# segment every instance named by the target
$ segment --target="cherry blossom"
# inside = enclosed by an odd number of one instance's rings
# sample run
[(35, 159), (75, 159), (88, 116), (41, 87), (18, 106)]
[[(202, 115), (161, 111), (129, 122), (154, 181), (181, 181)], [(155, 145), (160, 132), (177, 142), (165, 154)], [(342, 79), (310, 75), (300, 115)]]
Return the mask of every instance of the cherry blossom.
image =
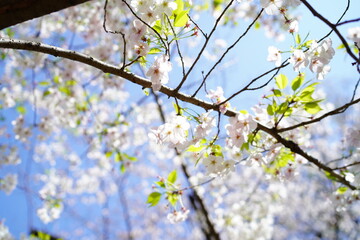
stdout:
[(270, 15), (275, 15), (280, 13), (279, 8), (280, 10), (280, 6), (281, 8), (283, 4), (283, 0), (261, 0), (260, 2), (262, 7), (265, 8), (265, 12)]
[(275, 66), (277, 66), (277, 67), (281, 65), (281, 53), (279, 49), (273, 46), (269, 46), (268, 48), (268, 52), (269, 54), (267, 58), (267, 61), (274, 62), (275, 62)]
[(293, 66), (294, 71), (299, 71), (303, 68), (307, 67), (309, 63), (308, 57), (306, 55), (302, 50), (296, 49), (293, 53), (289, 61)]
[(173, 224), (185, 221), (187, 219), (190, 212), (188, 209), (183, 209), (180, 211), (175, 211), (167, 215), (167, 219)]
[[(209, 90), (209, 93), (205, 96), (215, 101), (216, 104), (219, 104), (225, 100), (227, 99), (223, 96), (224, 93), (222, 88), (218, 86), (216, 89), (217, 90)], [(222, 104), (219, 106), (221, 114), (226, 112), (229, 107), (230, 109), (230, 104), (231, 103), (227, 102), (223, 104)]]
[(348, 37), (347, 35), (348, 39), (349, 39), (355, 43), (356, 43), (358, 47), (360, 44), (360, 27), (352, 27), (354, 28), (349, 28), (348, 31)]
[(146, 74), (147, 77), (149, 77), (152, 83), (152, 89), (155, 91), (159, 91), (161, 88), (162, 84), (164, 84), (168, 83), (169, 79), (168, 73), (172, 70), (172, 65), (167, 56), (165, 55), (161, 55), (163, 56), (155, 57), (155, 61), (151, 67), (149, 69)]

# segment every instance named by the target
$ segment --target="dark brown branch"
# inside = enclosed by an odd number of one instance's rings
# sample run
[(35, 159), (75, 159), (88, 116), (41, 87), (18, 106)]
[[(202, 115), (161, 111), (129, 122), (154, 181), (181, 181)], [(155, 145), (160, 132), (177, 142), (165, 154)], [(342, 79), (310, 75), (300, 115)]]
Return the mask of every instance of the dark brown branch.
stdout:
[(360, 21), (360, 18), (355, 18), (357, 19), (348, 20), (341, 22), (340, 22), (337, 24), (335, 25), (338, 26), (346, 24)]
[(39, 17), (70, 7), (83, 3), (90, 1), (88, 0), (63, 0), (59, 1), (39, 0), (2, 0), (0, 3), (0, 30), (26, 21), (35, 18)]

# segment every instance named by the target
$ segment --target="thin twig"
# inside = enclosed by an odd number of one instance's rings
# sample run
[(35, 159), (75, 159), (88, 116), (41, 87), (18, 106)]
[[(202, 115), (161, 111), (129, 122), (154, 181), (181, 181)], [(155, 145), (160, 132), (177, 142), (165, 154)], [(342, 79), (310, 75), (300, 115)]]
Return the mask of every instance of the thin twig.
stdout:
[(227, 6), (224, 9), (217, 19), (209, 35), (207, 36), (203, 45), (195, 60), (189, 69), (186, 74), (182, 79), (178, 86), (175, 89), (175, 91), (181, 90), (180, 89), (185, 82), (189, 75), (192, 71), (199, 60), (208, 44), (211, 37), (217, 28), (218, 25), (220, 21), (226, 12), (230, 7), (234, 1), (235, 0), (231, 0)]
[(278, 129), (277, 130), (279, 133), (284, 132), (295, 129), (301, 127), (317, 122), (321, 121), (323, 119), (332, 115), (336, 115), (344, 112), (345, 111), (351, 106), (359, 102), (360, 102), (360, 98), (357, 99), (346, 104), (340, 107), (326, 113), (321, 116), (308, 121), (302, 122), (300, 123), (289, 127)]
[(231, 49), (235, 47), (240, 40), (248, 33), (251, 28), (255, 23), (261, 15), (263, 13), (264, 9), (261, 9), (261, 10), (254, 20), (251, 22), (243, 34), (241, 34), (235, 42), (230, 46), (229, 46), (223, 54), (204, 77), (202, 82), (198, 88), (194, 93), (192, 96), (193, 97), (197, 95), (197, 94), (204, 84), (206, 80), (210, 75), (215, 68), (220, 64), (223, 59)]

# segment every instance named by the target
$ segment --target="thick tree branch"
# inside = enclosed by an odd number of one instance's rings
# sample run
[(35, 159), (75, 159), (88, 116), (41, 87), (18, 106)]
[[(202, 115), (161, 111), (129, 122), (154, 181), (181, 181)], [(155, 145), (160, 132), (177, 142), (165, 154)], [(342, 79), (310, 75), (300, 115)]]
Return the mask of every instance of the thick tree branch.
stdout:
[[(88, 55), (39, 43), (19, 40), (0, 39), (0, 48), (27, 50), (49, 54), (57, 57), (61, 57), (83, 63), (98, 69), (106, 73), (110, 73), (128, 80), (145, 88), (151, 88), (151, 82), (146, 79), (127, 72), (123, 69), (96, 59)], [(342, 176), (333, 171), (333, 170), (305, 152), (299, 147), (299, 145), (291, 141), (285, 139), (279, 135), (279, 130), (268, 128), (258, 123), (258, 128), (274, 137), (277, 141), (295, 153), (298, 154), (317, 166), (321, 169), (337, 179), (337, 181), (344, 184), (352, 189), (356, 189), (356, 187), (352, 185)], [(212, 109), (219, 112), (219, 105), (214, 104), (207, 102), (201, 100), (179, 92), (163, 85), (159, 91), (167, 95), (200, 107), (206, 110)], [(224, 115), (231, 117), (235, 116), (238, 113), (232, 110), (228, 110)]]
[(39, 0), (2, 0), (0, 3), (0, 30), (26, 21), (35, 18), (39, 17), (73, 6), (90, 1), (88, 0), (63, 0), (59, 1)]

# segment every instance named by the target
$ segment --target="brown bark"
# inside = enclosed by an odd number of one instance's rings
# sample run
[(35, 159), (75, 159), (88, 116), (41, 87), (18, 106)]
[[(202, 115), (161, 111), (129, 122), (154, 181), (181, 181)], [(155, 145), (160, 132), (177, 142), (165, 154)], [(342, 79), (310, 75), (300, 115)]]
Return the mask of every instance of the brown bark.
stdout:
[(0, 30), (26, 21), (35, 18), (39, 17), (73, 6), (89, 1), (90, 0), (0, 0)]

